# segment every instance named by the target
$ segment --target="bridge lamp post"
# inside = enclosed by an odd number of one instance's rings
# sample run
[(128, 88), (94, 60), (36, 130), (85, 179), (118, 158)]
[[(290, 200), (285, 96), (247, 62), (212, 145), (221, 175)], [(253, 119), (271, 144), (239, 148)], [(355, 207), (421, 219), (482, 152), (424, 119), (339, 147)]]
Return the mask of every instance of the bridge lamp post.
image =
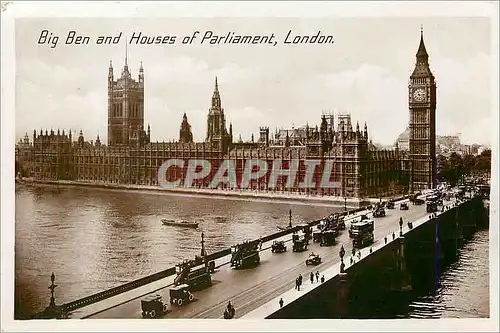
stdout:
[(342, 244), (339, 254), (340, 258), (341, 258), (340, 273), (344, 273), (345, 265), (343, 259), (343, 258), (345, 254), (345, 250)]
[(344, 210), (347, 211), (346, 200), (347, 202), (347, 198), (345, 195), (344, 198)]
[(204, 237), (204, 232), (202, 232), (201, 237), (201, 256), (202, 258), (206, 256), (206, 252), (204, 244), (205, 244)]
[(55, 282), (55, 275), (53, 272), (51, 275), (51, 285), (47, 288), (51, 290), (51, 295), (49, 307), (51, 308), (55, 308), (56, 307), (55, 302), (54, 291), (57, 286), (54, 282)]
[(403, 236), (402, 229), (403, 224), (403, 220), (401, 217), (399, 221), (400, 231), (400, 236)]

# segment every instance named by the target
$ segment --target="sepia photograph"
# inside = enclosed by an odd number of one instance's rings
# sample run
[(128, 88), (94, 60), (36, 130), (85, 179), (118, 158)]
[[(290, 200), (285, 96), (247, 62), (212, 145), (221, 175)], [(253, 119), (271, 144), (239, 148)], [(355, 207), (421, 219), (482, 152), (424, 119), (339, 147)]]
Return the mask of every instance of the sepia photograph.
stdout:
[(4, 1), (2, 13), (2, 75), (2, 322), (2, 330), (106, 330), (119, 328), (139, 330), (255, 330), (259, 327), (286, 330), (373, 330), (374, 326), (406, 329), (498, 330), (498, 14), (498, 2), (453, 2), (436, 4), (434, 15), (425, 14), (431, 3), (390, 3), (377, 15), (378, 2), (293, 4), (158, 2), (158, 6), (138, 3), (40, 4), (45, 14), (35, 13), (34, 5)]

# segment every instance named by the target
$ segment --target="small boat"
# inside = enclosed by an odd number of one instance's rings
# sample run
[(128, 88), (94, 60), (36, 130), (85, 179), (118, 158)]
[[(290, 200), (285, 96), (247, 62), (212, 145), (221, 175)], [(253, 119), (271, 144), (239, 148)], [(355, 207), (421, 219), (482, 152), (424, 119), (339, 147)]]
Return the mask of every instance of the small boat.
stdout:
[(199, 223), (197, 222), (189, 222), (184, 220), (180, 221), (170, 220), (166, 219), (162, 219), (161, 221), (163, 225), (177, 226), (181, 227), (194, 228), (198, 228)]

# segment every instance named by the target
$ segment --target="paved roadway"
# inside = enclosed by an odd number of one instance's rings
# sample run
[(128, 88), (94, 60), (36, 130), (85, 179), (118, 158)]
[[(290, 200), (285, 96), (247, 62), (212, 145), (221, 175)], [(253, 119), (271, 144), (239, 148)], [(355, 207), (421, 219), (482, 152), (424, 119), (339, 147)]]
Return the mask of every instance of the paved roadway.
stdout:
[[(162, 318), (222, 318), (227, 302), (231, 301), (236, 310), (236, 319), (263, 305), (284, 292), (294, 287), (296, 277), (300, 274), (308, 280), (311, 271), (322, 271), (340, 261), (339, 254), (340, 247), (343, 243), (346, 252), (345, 263), (349, 263), (352, 246), (347, 230), (351, 224), (347, 223), (346, 228), (337, 238), (337, 245), (328, 247), (320, 247), (318, 243), (311, 243), (307, 251), (298, 254), (291, 251), (291, 235), (287, 236), (287, 252), (279, 254), (274, 254), (269, 250), (260, 251), (261, 264), (255, 268), (236, 270), (226, 265), (221, 266), (212, 276), (213, 283), (212, 287), (195, 293), (195, 301), (181, 307), (173, 305), (170, 312)], [(416, 220), (427, 215), (425, 204), (417, 206), (409, 204), (409, 211), (400, 211), (398, 202), (395, 209), (386, 209), (386, 217), (375, 218), (375, 243), (385, 241), (380, 238), (394, 231), (398, 236), (399, 230), (399, 218), (403, 217), (405, 223), (403, 228), (407, 228), (406, 222), (410, 220)], [(115, 318), (141, 318), (141, 309), (140, 300), (136, 299), (88, 317), (89, 318)], [(319, 253), (322, 258), (322, 264), (315, 266), (306, 266), (305, 261), (311, 252)], [(169, 286), (156, 292), (163, 296), (164, 301), (168, 302)]]

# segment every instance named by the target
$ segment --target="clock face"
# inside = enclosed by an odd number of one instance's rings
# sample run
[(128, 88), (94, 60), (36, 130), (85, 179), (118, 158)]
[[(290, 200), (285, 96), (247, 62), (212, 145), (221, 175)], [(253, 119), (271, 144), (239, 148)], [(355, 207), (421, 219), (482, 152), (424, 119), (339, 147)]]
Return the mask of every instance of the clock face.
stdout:
[(425, 100), (425, 90), (421, 88), (417, 88), (413, 93), (413, 97), (415, 101), (421, 102)]

